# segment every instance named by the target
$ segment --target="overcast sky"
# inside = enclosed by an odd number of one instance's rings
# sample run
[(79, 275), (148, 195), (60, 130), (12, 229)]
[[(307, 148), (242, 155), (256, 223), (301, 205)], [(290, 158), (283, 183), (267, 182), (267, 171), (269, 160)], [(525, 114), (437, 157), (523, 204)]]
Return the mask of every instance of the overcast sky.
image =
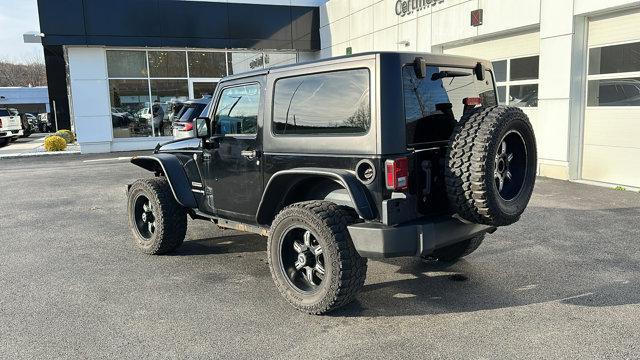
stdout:
[(0, 59), (15, 62), (27, 62), (33, 59), (43, 62), (43, 50), (41, 44), (23, 44), (22, 34), (31, 31), (39, 31), (39, 23), (37, 9), (37, 0), (0, 0)]

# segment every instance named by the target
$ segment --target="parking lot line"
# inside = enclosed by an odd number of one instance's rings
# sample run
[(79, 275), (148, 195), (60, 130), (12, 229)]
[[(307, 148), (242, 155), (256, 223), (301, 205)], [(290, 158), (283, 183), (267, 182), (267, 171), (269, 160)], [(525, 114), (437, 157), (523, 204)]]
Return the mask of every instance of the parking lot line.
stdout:
[(101, 162), (114, 161), (127, 161), (131, 159), (133, 157), (113, 157), (115, 158), (96, 159), (89, 160), (85, 160), (82, 162), (87, 163)]

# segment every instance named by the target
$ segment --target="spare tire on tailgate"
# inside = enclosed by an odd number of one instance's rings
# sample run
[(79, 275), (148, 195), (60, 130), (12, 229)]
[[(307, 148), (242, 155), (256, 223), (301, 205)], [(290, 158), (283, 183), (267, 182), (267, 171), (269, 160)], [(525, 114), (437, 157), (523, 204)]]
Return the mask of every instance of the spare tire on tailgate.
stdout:
[(495, 106), (476, 109), (464, 115), (453, 131), (447, 155), (447, 164), (445, 172), (447, 191), (450, 204), (461, 217), (471, 222), (495, 226), (504, 226), (517, 222), (529, 202), (535, 183), (537, 161), (536, 142), (532, 127), (526, 115), (521, 109), (513, 107)]

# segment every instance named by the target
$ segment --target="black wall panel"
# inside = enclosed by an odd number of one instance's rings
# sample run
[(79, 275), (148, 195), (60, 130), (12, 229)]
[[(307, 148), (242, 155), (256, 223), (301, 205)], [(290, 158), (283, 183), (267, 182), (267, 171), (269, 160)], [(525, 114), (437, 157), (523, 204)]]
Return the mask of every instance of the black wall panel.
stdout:
[(245, 4), (228, 3), (229, 15), (229, 26), (230, 38), (237, 39), (262, 39), (291, 41), (291, 12), (289, 6), (249, 5)]
[(38, 0), (41, 28), (45, 34), (44, 45), (79, 45), (196, 47), (319, 50), (319, 9), (314, 7), (244, 4), (220, 2), (173, 0)]
[(39, 18), (41, 30), (48, 35), (64, 36), (85, 35), (83, 8), (83, 0), (38, 0)]
[(70, 129), (70, 121), (68, 95), (66, 77), (66, 66), (62, 46), (44, 46), (45, 63), (48, 85), (48, 90), (50, 105), (50, 115), (48, 119), (50, 124), (55, 127), (55, 122), (54, 120), (57, 116), (57, 130), (64, 129)]
[(226, 39), (229, 37), (227, 3), (217, 3), (193, 1), (159, 0), (160, 13), (164, 15), (165, 36), (176, 38), (193, 38)]
[(86, 34), (89, 36), (115, 36), (158, 37), (162, 36), (163, 20), (158, 5), (158, 1), (142, 0), (128, 0), (124, 1), (120, 0), (113, 1), (95, 0), (84, 0)]

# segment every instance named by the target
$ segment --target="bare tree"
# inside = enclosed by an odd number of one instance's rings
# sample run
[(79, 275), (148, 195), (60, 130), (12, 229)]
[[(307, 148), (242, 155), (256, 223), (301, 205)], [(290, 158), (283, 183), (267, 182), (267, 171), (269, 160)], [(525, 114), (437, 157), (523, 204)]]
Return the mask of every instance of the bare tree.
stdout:
[(25, 63), (19, 64), (6, 61), (0, 61), (0, 87), (16, 87), (39, 86), (46, 86), (47, 84), (45, 65), (40, 62), (36, 59), (28, 59)]
[(345, 120), (345, 125), (354, 128), (364, 129), (368, 129), (370, 122), (370, 110), (367, 102), (366, 104), (361, 102), (355, 112)]

